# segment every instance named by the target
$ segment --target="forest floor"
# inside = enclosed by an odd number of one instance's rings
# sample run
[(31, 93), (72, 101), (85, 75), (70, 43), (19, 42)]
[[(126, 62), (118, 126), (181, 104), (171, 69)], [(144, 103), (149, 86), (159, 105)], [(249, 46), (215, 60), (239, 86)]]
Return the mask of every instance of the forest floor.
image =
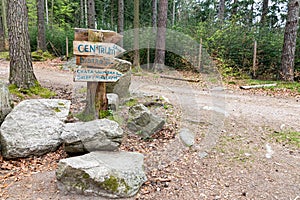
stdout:
[[(164, 107), (166, 114), (170, 120), (162, 132), (155, 135), (152, 140), (146, 141), (132, 135), (127, 137), (122, 145), (121, 149), (129, 151), (137, 151), (145, 155), (145, 169), (148, 179), (136, 196), (130, 199), (216, 199), (275, 199), (300, 200), (300, 111), (300, 94), (286, 90), (266, 90), (262, 89), (248, 90), (240, 90), (238, 85), (224, 85), (225, 89), (210, 90), (200, 74), (188, 72), (181, 72), (171, 76), (179, 76), (200, 79), (200, 82), (189, 82), (162, 78), (156, 74), (149, 73), (132, 75), (131, 93), (137, 97), (150, 96), (157, 99), (162, 97), (172, 105), (169, 109)], [(56, 185), (55, 170), (57, 161), (66, 156), (61, 148), (57, 151), (44, 156), (11, 161), (3, 160), (0, 156), (0, 199), (29, 199), (44, 200), (48, 199), (65, 200), (73, 200), (80, 199), (87, 200), (103, 198), (70, 194), (59, 191)], [(62, 64), (59, 60), (34, 63), (34, 71), (41, 85), (57, 92), (57, 98), (71, 99), (73, 112), (79, 111), (83, 106), (85, 92), (79, 92), (86, 87), (86, 83), (73, 82), (73, 72), (60, 69)], [(189, 148), (183, 145), (178, 136), (177, 131), (184, 127), (189, 128), (195, 135), (195, 145)], [(7, 81), (9, 65), (8, 61), (0, 61), (0, 80)]]

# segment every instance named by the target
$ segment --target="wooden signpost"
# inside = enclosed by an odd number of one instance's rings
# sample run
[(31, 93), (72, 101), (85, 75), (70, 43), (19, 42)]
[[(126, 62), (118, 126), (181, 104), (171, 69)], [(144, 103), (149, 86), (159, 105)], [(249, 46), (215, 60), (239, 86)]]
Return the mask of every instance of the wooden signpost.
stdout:
[(74, 81), (82, 81), (88, 83), (87, 102), (85, 113), (87, 115), (95, 115), (95, 118), (99, 118), (99, 112), (107, 109), (106, 82), (115, 82), (119, 80), (119, 78), (123, 76), (123, 74), (115, 69), (110, 69), (116, 64), (120, 62), (115, 57), (126, 51), (123, 48), (115, 44), (121, 40), (122, 36), (116, 32), (104, 30), (84, 29), (77, 28), (75, 31), (75, 35), (73, 45), (73, 54), (76, 55), (76, 64), (82, 66), (82, 68), (75, 70), (74, 77)]

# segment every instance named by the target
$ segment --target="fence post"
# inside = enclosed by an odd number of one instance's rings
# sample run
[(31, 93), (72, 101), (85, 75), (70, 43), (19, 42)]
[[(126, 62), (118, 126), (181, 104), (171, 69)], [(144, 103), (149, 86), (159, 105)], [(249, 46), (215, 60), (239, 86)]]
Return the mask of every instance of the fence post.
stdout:
[(257, 68), (256, 64), (257, 52), (257, 42), (255, 39), (254, 43), (254, 47), (253, 58), (253, 69), (252, 67), (253, 71), (253, 77), (256, 77), (256, 72)]
[(200, 72), (202, 69), (201, 65), (202, 59), (201, 60), (202, 57), (202, 38), (200, 38), (199, 50), (198, 61), (198, 65)]

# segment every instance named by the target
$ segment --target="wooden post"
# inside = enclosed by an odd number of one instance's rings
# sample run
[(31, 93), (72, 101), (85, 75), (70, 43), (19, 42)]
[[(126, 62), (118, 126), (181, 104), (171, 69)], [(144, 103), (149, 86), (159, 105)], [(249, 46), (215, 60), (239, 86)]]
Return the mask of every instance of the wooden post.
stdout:
[(150, 47), (149, 42), (148, 40), (147, 54), (147, 70), (150, 70)]
[(257, 50), (257, 41), (254, 41), (254, 45), (253, 60), (253, 77), (256, 77), (256, 72), (257, 68), (256, 64)]
[(200, 72), (202, 69), (201, 65), (202, 59), (202, 38), (200, 40), (199, 49), (199, 53), (198, 57), (199, 55), (198, 60), (198, 65)]
[(73, 45), (74, 46), (73, 51), (74, 55), (76, 55), (76, 64), (80, 65), (84, 67), (75, 71), (74, 81), (87, 81), (87, 100), (84, 115), (91, 117), (96, 119), (100, 117), (100, 112), (108, 109), (108, 102), (106, 94), (106, 82), (115, 82), (124, 74), (114, 69), (108, 69), (113, 65), (118, 62), (114, 57), (125, 51), (124, 49), (115, 44), (115, 43), (119, 42), (122, 37), (121, 35), (117, 33), (112, 31), (108, 31), (91, 29), (75, 29), (75, 35)]
[(69, 57), (68, 46), (68, 37), (66, 37), (66, 57), (67, 61)]

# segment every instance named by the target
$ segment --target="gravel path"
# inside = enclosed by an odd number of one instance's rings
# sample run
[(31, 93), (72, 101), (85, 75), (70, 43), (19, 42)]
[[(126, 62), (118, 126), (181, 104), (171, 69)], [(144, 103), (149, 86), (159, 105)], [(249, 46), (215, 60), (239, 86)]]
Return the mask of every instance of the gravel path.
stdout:
[[(135, 199), (249, 199), (300, 199), (300, 149), (277, 141), (271, 137), (276, 132), (292, 130), (300, 131), (299, 121), (300, 117), (300, 97), (286, 97), (282, 98), (259, 95), (250, 95), (238, 90), (209, 90), (201, 84), (159, 78), (155, 74), (145, 76), (132, 76), (131, 92), (137, 95), (148, 94), (162, 96), (173, 104), (175, 108), (181, 110), (181, 120), (177, 123), (182, 127), (186, 127), (193, 131), (196, 137), (196, 143), (193, 148), (186, 148), (177, 137), (165, 144), (163, 149), (145, 154), (147, 160), (145, 168), (147, 172), (151, 173), (151, 177), (163, 178), (169, 181), (147, 182)], [(78, 195), (61, 193), (57, 191), (54, 170), (49, 172), (39, 173), (18, 182), (7, 189), (11, 199), (102, 199), (93, 197), (85, 197)], [(68, 87), (72, 92), (72, 98), (78, 98), (74, 92), (85, 86), (85, 83), (72, 83), (72, 73), (50, 68), (49, 64), (45, 66), (35, 65), (36, 76), (42, 84), (54, 87)], [(0, 60), (0, 78), (7, 81), (8, 63)]]

